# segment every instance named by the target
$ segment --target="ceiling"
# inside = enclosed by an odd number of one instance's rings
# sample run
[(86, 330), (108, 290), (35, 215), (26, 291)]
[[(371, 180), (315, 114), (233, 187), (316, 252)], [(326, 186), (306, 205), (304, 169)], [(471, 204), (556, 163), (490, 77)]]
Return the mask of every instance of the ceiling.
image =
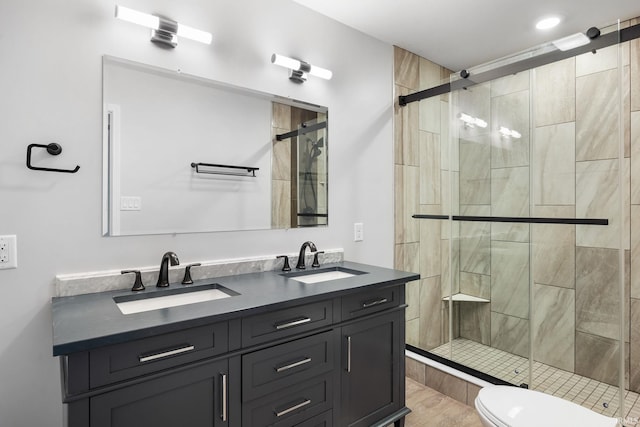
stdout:
[[(578, 32), (583, 32), (594, 26), (601, 28), (616, 23), (618, 19), (624, 20), (640, 16), (640, 0), (428, 0), (293, 0), (298, 3), (387, 43), (401, 47), (454, 71), (466, 69)], [(535, 29), (535, 23), (538, 19), (552, 14), (562, 16), (562, 23), (554, 29), (543, 31)]]

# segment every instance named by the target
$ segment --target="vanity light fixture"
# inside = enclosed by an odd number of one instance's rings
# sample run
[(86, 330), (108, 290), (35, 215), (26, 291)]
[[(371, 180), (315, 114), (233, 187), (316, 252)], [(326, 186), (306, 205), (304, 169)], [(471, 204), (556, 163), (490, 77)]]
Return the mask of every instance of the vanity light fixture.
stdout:
[(173, 48), (177, 45), (178, 36), (186, 38), (206, 44), (211, 44), (212, 40), (212, 34), (177, 22), (168, 18), (152, 15), (134, 10), (120, 5), (116, 5), (115, 13), (115, 17), (125, 21), (140, 25), (151, 29), (151, 41), (155, 43)]
[(501, 135), (501, 136), (509, 138), (520, 139), (522, 135), (518, 132), (514, 130), (512, 130), (503, 126), (500, 126), (499, 131)]
[(582, 33), (578, 33), (553, 41), (552, 44), (561, 51), (565, 51), (573, 49), (590, 43), (590, 38), (586, 35)]
[(486, 128), (488, 124), (487, 123), (487, 122), (479, 118), (471, 116), (465, 113), (460, 113), (459, 115), (459, 119), (463, 122), (465, 126), (471, 127), (475, 127), (477, 126), (481, 128)]
[(303, 83), (307, 78), (307, 74), (313, 75), (328, 80), (332, 78), (332, 71), (308, 63), (300, 60), (294, 59), (274, 53), (271, 57), (271, 63), (290, 69), (289, 79), (297, 83)]

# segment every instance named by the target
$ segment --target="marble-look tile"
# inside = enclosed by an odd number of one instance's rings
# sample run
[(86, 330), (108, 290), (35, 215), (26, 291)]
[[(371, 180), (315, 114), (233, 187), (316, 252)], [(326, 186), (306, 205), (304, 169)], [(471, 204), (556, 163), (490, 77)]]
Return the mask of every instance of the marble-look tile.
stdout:
[(419, 272), (419, 260), (420, 256), (419, 247), (419, 243), (415, 243), (395, 244), (395, 260), (394, 265), (396, 269), (413, 272)]
[[(441, 121), (440, 125), (441, 157), (441, 168), (445, 170), (458, 170), (459, 156), (458, 149), (460, 144), (452, 144), (451, 137), (450, 127), (449, 110), (449, 102), (441, 101), (440, 106), (441, 110), (440, 117)], [(452, 149), (449, 148), (453, 145)]]
[(462, 271), (460, 274), (460, 292), (469, 295), (490, 300), (491, 296), (491, 277), (488, 275), (469, 273)]
[(403, 135), (405, 131), (405, 126), (409, 127), (409, 113), (405, 106), (400, 106), (397, 100), (399, 96), (407, 95), (410, 91), (408, 89), (397, 85), (395, 85), (394, 118), (394, 164), (399, 165), (404, 164), (404, 140)]
[[(621, 193), (619, 186), (618, 165), (619, 163), (617, 159), (605, 160), (576, 162), (576, 218), (604, 218), (609, 220), (608, 226), (585, 225), (577, 225), (576, 232), (576, 245), (581, 246), (616, 248), (620, 247), (620, 227), (624, 225), (624, 246), (627, 250), (630, 246), (630, 214), (629, 210), (630, 184), (630, 159), (623, 159), (624, 169), (623, 181), (625, 188)], [(620, 212), (620, 194), (624, 195), (626, 208), (622, 218)]]
[(576, 330), (613, 339), (618, 339), (620, 332), (620, 311), (618, 249), (576, 247), (576, 300), (575, 304), (576, 316)]
[(467, 383), (467, 400), (466, 404), (469, 406), (474, 407), (475, 404), (475, 400), (478, 394), (482, 387), (476, 385), (471, 383)]
[(474, 141), (460, 140), (459, 144), (460, 166), (459, 170), (460, 184), (459, 192), (461, 204), (474, 205), (491, 204), (491, 148), (489, 135), (485, 135), (477, 137)]
[(631, 249), (631, 285), (630, 294), (631, 298), (640, 299), (640, 205), (631, 205), (631, 240), (632, 244)]
[(529, 245), (524, 243), (493, 241), (491, 249), (491, 311), (527, 319), (529, 312)]
[(440, 326), (443, 320), (442, 317), (443, 314), (441, 309), (442, 303), (441, 295), (440, 276), (437, 276), (421, 279), (420, 296), (420, 326), (419, 347), (425, 350), (430, 350), (442, 344), (442, 329)]
[[(459, 325), (459, 312), (460, 306), (457, 302), (453, 304), (452, 310), (450, 310), (450, 301), (443, 301), (441, 304), (441, 310), (442, 314), (441, 318), (442, 340), (441, 344), (448, 343), (452, 339), (454, 340), (459, 337), (460, 326)], [(450, 321), (451, 323), (451, 334), (449, 333), (450, 329)]]
[[(530, 121), (529, 91), (526, 90), (505, 95), (491, 98), (491, 168), (503, 168), (529, 165)], [(521, 138), (504, 137), (498, 130), (502, 127), (517, 131), (521, 134)]]
[[(445, 215), (458, 215), (460, 211), (459, 194), (459, 172), (452, 172), (445, 170), (441, 170), (441, 213)], [(441, 221), (442, 231), (442, 239), (457, 238), (458, 234), (458, 229), (452, 228), (448, 221)]]
[(576, 161), (609, 159), (617, 158), (619, 149), (619, 134), (620, 108), (618, 70), (609, 70), (577, 78), (576, 83)]
[(630, 113), (630, 128), (631, 150), (631, 204), (640, 204), (640, 111), (635, 111)]
[[(530, 203), (529, 199), (530, 195), (529, 167), (519, 167), (515, 168), (492, 169), (491, 188), (491, 204), (492, 206), (491, 215), (496, 216), (516, 217), (529, 216), (529, 211)], [(497, 240), (525, 242), (529, 240), (529, 224), (496, 223), (492, 223), (492, 239)]]
[[(461, 271), (486, 275), (490, 275), (490, 268), (491, 224), (484, 222), (460, 222), (460, 265)], [(486, 205), (474, 205), (472, 206), (463, 206), (462, 215), (483, 216), (490, 216), (490, 207)]]
[(425, 384), (430, 387), (462, 403), (466, 403), (467, 397), (467, 392), (466, 381), (444, 372), (430, 366), (426, 366), (426, 377)]
[(274, 102), (272, 102), (272, 127), (275, 128), (285, 129), (284, 133), (291, 130), (291, 106)]
[[(400, 164), (417, 166), (419, 163), (419, 104), (414, 102), (404, 106), (400, 106), (396, 100), (394, 107), (394, 158), (395, 164)], [(404, 95), (410, 93), (409, 89), (396, 85), (396, 95)]]
[(418, 102), (419, 108), (419, 130), (440, 134), (441, 130), (441, 105), (440, 107), (441, 99), (436, 95), (435, 97), (426, 98)]
[(575, 337), (575, 291), (554, 286), (535, 284), (532, 309), (533, 356), (535, 360), (570, 372), (574, 371)]
[(443, 81), (442, 74), (442, 67), (424, 58), (420, 57), (419, 60), (419, 72), (420, 90), (424, 90), (448, 82), (448, 78)]
[(291, 182), (288, 180), (285, 181), (281, 180), (274, 180), (272, 183), (272, 197), (271, 224), (272, 228), (276, 228), (280, 229), (285, 228), (291, 228)]
[(521, 72), (491, 81), (491, 96), (493, 97), (505, 95), (530, 89), (530, 70)]
[(568, 122), (575, 121), (575, 105), (576, 101), (575, 84), (575, 58), (571, 58), (533, 69), (534, 91), (533, 97), (534, 103), (534, 107), (535, 127)]
[[(457, 134), (452, 135), (456, 139), (471, 141), (476, 141), (481, 136), (490, 135), (492, 130), (491, 91), (491, 87), (489, 83), (474, 85), (463, 91), (457, 91), (452, 94), (453, 110), (452, 117), (454, 117)], [(463, 113), (475, 118), (483, 120), (487, 124), (486, 127), (466, 124), (460, 118)]]
[(529, 320), (517, 317), (509, 316), (491, 311), (491, 346), (523, 357), (529, 357)]
[(441, 204), (441, 166), (440, 145), (441, 147), (440, 135), (421, 131), (420, 134), (419, 159), (420, 175), (420, 204), (433, 205)]
[(619, 354), (620, 348), (618, 340), (611, 339), (585, 333), (576, 331), (575, 344), (576, 351), (575, 358), (575, 373), (581, 375), (609, 384), (614, 385), (618, 385), (619, 363), (620, 365)]
[(460, 336), (489, 346), (491, 342), (491, 312), (489, 303), (459, 302), (460, 329)]
[[(533, 265), (532, 264), (533, 279), (535, 283), (571, 288), (575, 288), (575, 225), (553, 224), (531, 224), (532, 235)], [(535, 216), (548, 217), (562, 217), (573, 218), (575, 210), (572, 206), (562, 206), (555, 209), (561, 215), (552, 215), (553, 206), (546, 209), (536, 208)]]
[(394, 225), (395, 223), (394, 232), (394, 243), (399, 244), (404, 243), (405, 239), (405, 225), (406, 221), (404, 197), (405, 193), (404, 170), (404, 166), (395, 164), (394, 169)]
[(630, 42), (630, 91), (630, 105), (631, 111), (640, 111), (640, 39), (636, 39), (631, 41)]
[(400, 85), (413, 90), (419, 90), (419, 56), (416, 55), (404, 49), (394, 46), (394, 79), (396, 84)]
[(283, 133), (288, 131), (279, 128), (273, 128), (274, 135), (272, 141), (272, 179), (277, 180), (282, 180), (291, 181), (291, 139), (279, 141), (275, 138), (275, 134)]
[(417, 382), (421, 384), (425, 384), (426, 372), (426, 365), (409, 357), (405, 357), (405, 362), (406, 376)]
[(630, 327), (630, 363), (629, 382), (630, 390), (640, 392), (640, 299), (631, 298), (630, 319), (629, 323)]
[(598, 49), (596, 54), (591, 53), (591, 52), (576, 56), (576, 75), (577, 77), (612, 69), (616, 69), (618, 66), (618, 57), (619, 45), (615, 45), (606, 48)]
[(415, 319), (420, 317), (420, 294), (421, 280), (416, 280), (411, 282), (410, 282), (405, 285), (405, 300), (408, 307), (406, 308), (405, 313), (405, 319), (410, 320)]
[[(419, 220), (420, 226), (420, 274), (423, 278), (435, 276), (439, 276), (441, 272), (441, 220), (433, 220), (423, 219)], [(421, 206), (421, 214), (439, 214), (439, 206), (434, 206), (432, 210), (427, 210), (425, 206)]]
[(536, 128), (533, 149), (533, 189), (534, 205), (575, 205), (575, 122), (553, 125)]
[(624, 148), (624, 157), (630, 157), (631, 149), (631, 113), (630, 98), (631, 90), (629, 82), (630, 80), (630, 67), (628, 66), (623, 67), (622, 86), (622, 103), (623, 101), (622, 109)]
[[(443, 297), (458, 293), (460, 290), (460, 270), (459, 266), (460, 258), (460, 249), (459, 240), (455, 239), (453, 241), (453, 245), (450, 245), (451, 240), (441, 240), (441, 288), (442, 290), (441, 297)], [(453, 264), (453, 268), (451, 268), (451, 263)], [(450, 246), (452, 247), (451, 252), (450, 251)]]
[(420, 347), (420, 318), (416, 319), (412, 319), (405, 322), (405, 338), (406, 344), (412, 345), (416, 347)]
[(405, 230), (404, 240), (406, 243), (413, 242), (418, 242), (420, 237), (420, 221), (424, 221), (422, 220), (411, 217), (419, 212), (420, 184), (420, 168), (415, 166), (404, 166), (404, 205), (405, 203), (404, 212), (405, 218), (404, 222)]

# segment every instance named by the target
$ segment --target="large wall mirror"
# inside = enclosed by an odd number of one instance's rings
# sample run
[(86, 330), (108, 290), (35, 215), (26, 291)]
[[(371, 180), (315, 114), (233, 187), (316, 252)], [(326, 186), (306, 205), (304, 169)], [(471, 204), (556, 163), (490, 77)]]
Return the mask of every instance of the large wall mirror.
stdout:
[(103, 106), (104, 116), (103, 139), (103, 235), (121, 235), (162, 234), (319, 226), (328, 224), (327, 108), (292, 100), (122, 59), (105, 56), (103, 60)]

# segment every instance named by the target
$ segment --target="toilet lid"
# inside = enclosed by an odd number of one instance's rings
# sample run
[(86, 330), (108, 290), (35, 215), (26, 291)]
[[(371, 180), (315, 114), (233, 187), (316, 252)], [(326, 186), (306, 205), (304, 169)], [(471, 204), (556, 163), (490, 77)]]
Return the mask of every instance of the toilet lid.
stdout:
[(507, 426), (512, 427), (538, 427), (542, 426), (549, 427), (561, 426), (602, 427), (612, 427), (617, 425), (617, 420), (597, 413), (569, 401), (540, 392), (511, 386), (491, 386), (481, 389), (476, 400), (476, 408), (497, 425), (501, 427)]

